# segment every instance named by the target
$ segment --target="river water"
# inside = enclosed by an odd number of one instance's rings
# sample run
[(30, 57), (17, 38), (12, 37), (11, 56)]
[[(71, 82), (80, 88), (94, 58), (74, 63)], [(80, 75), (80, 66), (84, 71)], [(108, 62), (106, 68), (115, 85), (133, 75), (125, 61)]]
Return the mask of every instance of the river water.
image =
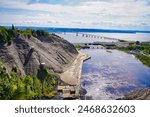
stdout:
[(112, 40), (105, 38), (106, 39), (100, 38), (93, 38), (84, 36), (83, 38), (82, 34), (88, 34), (92, 35), (101, 36), (112, 38), (124, 40), (131, 41), (150, 41), (150, 33), (78, 33), (78, 37), (76, 34), (77, 33), (55, 33), (58, 35), (72, 43), (90, 43), (100, 41), (107, 42), (111, 42), (113, 41), (114, 43), (114, 40)]
[[(141, 88), (150, 87), (150, 68), (149, 68), (145, 66), (132, 55), (116, 50), (111, 50), (111, 52), (109, 52), (105, 49), (84, 49), (80, 51), (82, 51), (90, 55), (91, 57), (92, 58), (84, 62), (82, 72), (81, 87), (85, 89), (87, 92), (84, 98), (87, 99), (102, 100), (106, 100), (117, 99), (122, 97), (126, 94), (130, 92)], [(150, 34), (142, 34), (112, 33), (92, 33), (92, 35), (99, 35), (108, 37), (121, 39), (133, 41), (150, 41)], [(76, 33), (65, 33), (67, 34), (60, 33), (58, 35), (72, 43), (90, 43), (98, 41), (103, 41), (107, 42), (114, 41), (114, 40), (85, 37), (82, 37), (82, 33), (77, 36)]]
[(147, 87), (150, 87), (150, 68), (149, 68), (145, 66), (132, 55), (116, 50), (107, 51), (106, 49), (83, 49), (85, 50), (80, 50), (90, 55), (91, 57), (92, 58), (84, 62), (82, 71), (82, 75), (81, 84), (82, 88), (86, 89), (87, 93), (85, 97), (96, 100), (104, 100), (117, 99), (122, 97), (126, 94), (134, 90)]

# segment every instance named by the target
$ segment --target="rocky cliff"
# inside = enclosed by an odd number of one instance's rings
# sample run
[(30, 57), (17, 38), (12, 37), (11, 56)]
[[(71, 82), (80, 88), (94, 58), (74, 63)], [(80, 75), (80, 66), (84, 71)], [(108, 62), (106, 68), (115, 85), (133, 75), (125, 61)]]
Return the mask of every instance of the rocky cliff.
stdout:
[(0, 59), (4, 64), (8, 71), (8, 72), (11, 71), (14, 66), (18, 69), (17, 70), (18, 74), (25, 75), (37, 75), (40, 67), (40, 65), (44, 65), (47, 69), (47, 70), (52, 71), (56, 73), (60, 73), (66, 65), (73, 62), (78, 53), (72, 44), (71, 44), (65, 40), (55, 35), (53, 36), (48, 37), (43, 36), (36, 38), (32, 36), (30, 37), (29, 37), (21, 35), (16, 38), (15, 38), (13, 43), (9, 46), (1, 44), (0, 45)]

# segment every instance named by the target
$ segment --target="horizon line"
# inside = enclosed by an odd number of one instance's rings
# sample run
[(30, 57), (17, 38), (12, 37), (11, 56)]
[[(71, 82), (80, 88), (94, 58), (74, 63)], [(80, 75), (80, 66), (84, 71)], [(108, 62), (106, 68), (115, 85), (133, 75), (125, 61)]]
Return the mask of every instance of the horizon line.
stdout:
[[(112, 31), (130, 31), (134, 33), (135, 31), (135, 33), (138, 32), (146, 32), (150, 33), (150, 30), (146, 30), (136, 29), (116, 29), (108, 28), (110, 29), (106, 28), (90, 28), (86, 27), (88, 28), (83, 27), (85, 28), (77, 27), (70, 27), (72, 28), (66, 27), (55, 27), (41, 26), (25, 26), (21, 25), (23, 26), (19, 25), (14, 25), (16, 27), (24, 27), (29, 28), (27, 27), (31, 28), (29, 27), (34, 28), (45, 28), (58, 29), (75, 29), (88, 30), (99, 30)], [(11, 27), (12, 25), (6, 25), (8, 26), (4, 25), (0, 25), (1, 26), (7, 27)]]

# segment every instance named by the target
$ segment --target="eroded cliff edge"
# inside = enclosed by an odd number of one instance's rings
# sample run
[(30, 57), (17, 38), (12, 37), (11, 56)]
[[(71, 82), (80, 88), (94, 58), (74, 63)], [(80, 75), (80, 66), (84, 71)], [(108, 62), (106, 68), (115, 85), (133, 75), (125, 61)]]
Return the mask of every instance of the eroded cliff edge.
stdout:
[(17, 73), (21, 75), (34, 75), (34, 76), (38, 74), (38, 71), (41, 64), (44, 64), (48, 71), (50, 71), (56, 73), (60, 73), (62, 72), (64, 67), (70, 63), (72, 63), (75, 59), (78, 54), (77, 50), (75, 48), (72, 44), (61, 38), (55, 35), (51, 36), (41, 36), (37, 38), (32, 36), (31, 37), (20, 35), (16, 37), (15, 36), (13, 43), (10, 45), (9, 46), (5, 44), (0, 44), (0, 59), (4, 64), (8, 72), (10, 72), (14, 66), (17, 68)]

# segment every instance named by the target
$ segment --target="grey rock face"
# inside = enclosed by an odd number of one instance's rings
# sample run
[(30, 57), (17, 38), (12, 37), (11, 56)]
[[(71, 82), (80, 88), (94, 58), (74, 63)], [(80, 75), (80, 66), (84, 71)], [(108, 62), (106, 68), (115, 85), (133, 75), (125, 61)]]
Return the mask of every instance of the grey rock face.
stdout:
[(144, 89), (142, 89), (134, 91), (126, 95), (123, 99), (126, 100), (150, 100), (150, 89), (148, 88)]
[(10, 46), (0, 45), (0, 60), (3, 61), (8, 71), (12, 71), (11, 70), (14, 65), (17, 67), (17, 72), (22, 75), (37, 75), (38, 70), (40, 65), (45, 63), (45, 67), (50, 71), (52, 71), (56, 73), (60, 73), (66, 65), (73, 62), (78, 53), (72, 44), (71, 44), (65, 40), (62, 39), (58, 37), (42, 37), (38, 38), (38, 39), (34, 37), (29, 38), (22, 36), (17, 37), (19, 38), (15, 38), (14, 43), (11, 45)]

